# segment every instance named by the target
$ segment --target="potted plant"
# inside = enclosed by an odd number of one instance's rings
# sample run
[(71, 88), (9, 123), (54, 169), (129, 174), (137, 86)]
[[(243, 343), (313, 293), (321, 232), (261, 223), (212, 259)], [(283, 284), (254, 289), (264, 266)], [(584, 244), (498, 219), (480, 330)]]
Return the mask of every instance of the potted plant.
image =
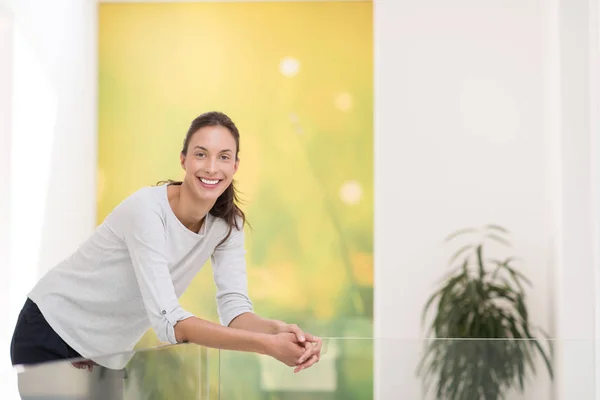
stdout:
[(500, 250), (510, 246), (507, 230), (497, 225), (489, 225), (481, 229), (462, 229), (450, 235), (445, 242), (454, 241), (467, 235), (475, 235), (475, 239), (461, 246), (448, 261), (451, 269), (439, 288), (428, 300), (423, 311), (423, 322), (431, 311), (434, 316), (428, 328), (428, 337), (433, 338), (427, 342), (418, 370), (426, 389), (435, 388), (436, 399), (453, 400), (492, 400), (503, 399), (508, 389), (524, 390), (524, 382), (528, 372), (535, 373), (536, 354), (541, 357), (552, 380), (553, 374), (550, 356), (552, 348), (548, 341), (547, 350), (534, 335), (535, 330), (545, 334), (530, 323), (526, 302), (525, 284), (531, 285), (529, 280), (513, 266), (516, 260), (513, 256), (494, 258), (486, 256), (488, 249)]

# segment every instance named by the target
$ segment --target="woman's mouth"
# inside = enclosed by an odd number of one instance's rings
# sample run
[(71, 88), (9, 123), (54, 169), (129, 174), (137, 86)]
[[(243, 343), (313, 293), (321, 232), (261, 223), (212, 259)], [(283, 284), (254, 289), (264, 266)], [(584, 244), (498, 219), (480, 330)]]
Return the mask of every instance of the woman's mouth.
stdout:
[(209, 179), (198, 177), (200, 178), (198, 178), (202, 186), (206, 188), (214, 188), (219, 185), (220, 180), (218, 179)]

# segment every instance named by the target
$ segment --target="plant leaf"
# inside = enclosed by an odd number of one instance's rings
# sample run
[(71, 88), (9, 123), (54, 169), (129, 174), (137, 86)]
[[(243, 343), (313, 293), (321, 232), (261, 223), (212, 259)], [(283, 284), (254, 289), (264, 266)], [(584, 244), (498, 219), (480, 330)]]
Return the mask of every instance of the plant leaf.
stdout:
[(483, 279), (485, 272), (483, 263), (482, 252), (482, 245), (480, 245), (476, 247), (477, 261), (479, 269), (479, 275), (480, 279)]
[[(455, 252), (451, 258), (450, 259), (448, 263), (449, 266), (453, 266), (455, 261), (464, 253), (469, 250), (473, 249), (473, 245), (467, 244), (469, 245), (465, 245)], [(462, 265), (464, 265), (465, 262), (468, 263), (468, 258), (466, 258)]]
[(478, 233), (478, 230), (473, 228), (465, 228), (456, 231), (449, 235), (445, 238), (445, 242), (447, 243), (456, 238), (462, 235), (472, 233)]
[(499, 231), (506, 234), (509, 234), (509, 231), (506, 229), (498, 225), (494, 224), (489, 224), (484, 227), (487, 229)]
[(510, 242), (509, 242), (504, 238), (500, 236), (493, 233), (489, 233), (491, 234), (487, 234), (486, 237), (491, 239), (495, 241), (505, 245), (509, 247), (511, 246)]

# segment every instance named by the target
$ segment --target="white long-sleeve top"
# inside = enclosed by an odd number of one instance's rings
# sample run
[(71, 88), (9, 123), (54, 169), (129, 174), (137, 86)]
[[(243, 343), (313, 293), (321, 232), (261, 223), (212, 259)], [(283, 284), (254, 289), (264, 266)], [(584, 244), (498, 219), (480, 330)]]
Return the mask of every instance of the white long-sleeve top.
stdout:
[(207, 215), (199, 233), (192, 232), (177, 219), (169, 204), (166, 185), (140, 189), (127, 198), (112, 211), (87, 241), (82, 244), (76, 252), (46, 273), (29, 294), (30, 299), (36, 303), (49, 324), (63, 340), (84, 357), (108, 368), (119, 369), (124, 367), (131, 357), (131, 353), (105, 357), (111, 354), (131, 351), (147, 330), (152, 327), (161, 341), (175, 344), (174, 324), (193, 315), (181, 307), (178, 300), (200, 269), (210, 257), (217, 290), (217, 305), (221, 324), (227, 326), (237, 315), (252, 311), (252, 304), (248, 297), (243, 230), (233, 229), (230, 236), (224, 244), (216, 248), (227, 233), (229, 228), (223, 219)]

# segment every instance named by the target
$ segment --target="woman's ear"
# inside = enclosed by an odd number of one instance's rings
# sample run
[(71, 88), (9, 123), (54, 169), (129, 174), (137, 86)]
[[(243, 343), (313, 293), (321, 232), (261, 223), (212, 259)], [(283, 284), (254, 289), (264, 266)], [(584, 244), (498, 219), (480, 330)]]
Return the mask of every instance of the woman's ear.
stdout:
[(184, 152), (180, 153), (180, 163), (183, 170), (185, 171), (186, 167), (185, 169), (185, 162), (186, 156), (182, 153)]

